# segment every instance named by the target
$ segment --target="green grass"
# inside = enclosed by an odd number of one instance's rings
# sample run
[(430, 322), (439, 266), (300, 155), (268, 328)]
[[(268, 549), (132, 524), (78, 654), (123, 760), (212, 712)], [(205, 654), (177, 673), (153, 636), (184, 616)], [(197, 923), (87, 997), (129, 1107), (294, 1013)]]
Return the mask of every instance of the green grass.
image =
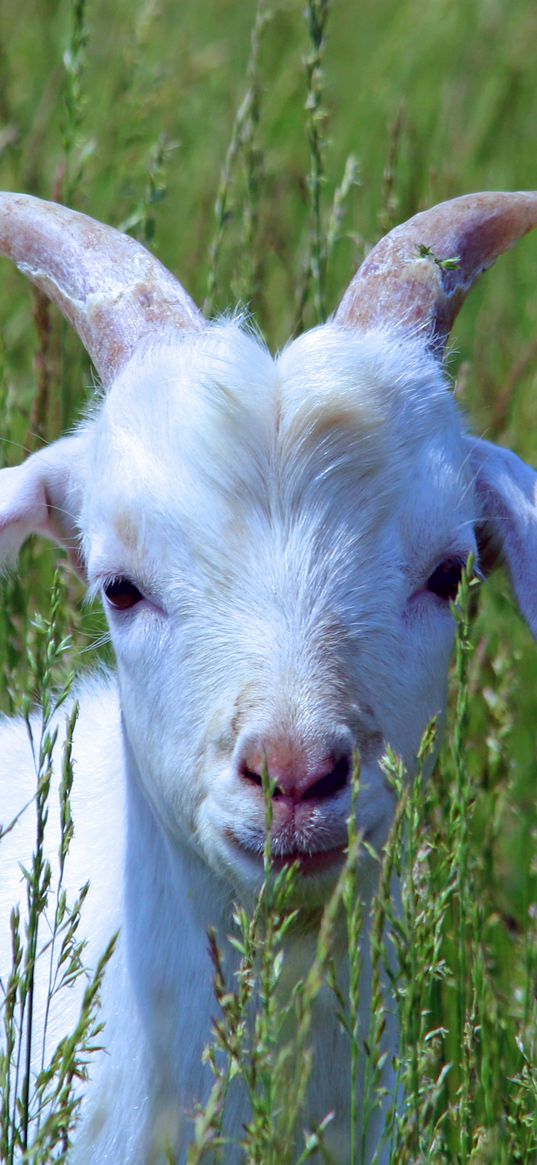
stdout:
[[(246, 302), (274, 348), (333, 309), (367, 246), (392, 225), (427, 204), (471, 190), (537, 188), (534, 142), (536, 12), (531, 0), (452, 2), (317, 0), (267, 4), (209, 0), (117, 0), (113, 7), (100, 0), (23, 0), (0, 8), (0, 187), (59, 199), (134, 233), (153, 248), (212, 314)], [(414, 878), (406, 883), (402, 918), (395, 928), (401, 968), (397, 985), (403, 1019), (401, 1070), (409, 1103), (393, 1139), (393, 1162), (504, 1163), (537, 1160), (535, 1024), (536, 943), (535, 917), (537, 813), (535, 808), (537, 656), (501, 573), (484, 588), (473, 624), (474, 653), (460, 651), (447, 745), (434, 782), (401, 802)], [(537, 238), (527, 238), (475, 289), (455, 328), (450, 370), (475, 427), (537, 465)], [(92, 369), (76, 338), (6, 262), (0, 286), (0, 408), (3, 463), (8, 465), (65, 431), (91, 396)], [(0, 613), (1, 707), (10, 712), (43, 689), (43, 624), (31, 622), (51, 591), (56, 554), (34, 541), (22, 551), (19, 577), (4, 580)], [(68, 670), (92, 665), (104, 626), (100, 611), (82, 608), (80, 585), (68, 574), (53, 617), (57, 641), (70, 635), (70, 651), (57, 659), (56, 682), (61, 688)], [(266, 1057), (258, 1071), (271, 1074), (274, 1056), (282, 1055), (282, 1088), (290, 1070), (277, 1037), (281, 1021), (268, 980), (263, 986)], [(248, 951), (266, 941), (262, 920), (239, 917), (239, 934)], [(233, 999), (223, 1013), (220, 1047), (233, 1040)], [(217, 1055), (215, 1112), (228, 1085)], [(212, 1114), (199, 1119), (200, 1154), (212, 1127)], [(282, 937), (275, 921), (271, 958)]]

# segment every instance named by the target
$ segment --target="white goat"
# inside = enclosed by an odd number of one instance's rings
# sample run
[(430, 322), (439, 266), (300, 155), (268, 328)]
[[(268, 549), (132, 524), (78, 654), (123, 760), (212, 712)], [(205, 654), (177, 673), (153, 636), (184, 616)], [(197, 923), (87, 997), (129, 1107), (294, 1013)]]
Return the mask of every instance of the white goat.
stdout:
[[(379, 763), (387, 741), (412, 769), (423, 729), (444, 706), (447, 668), (455, 631), (450, 608), (466, 558), (482, 544), (506, 560), (522, 612), (537, 631), (537, 475), (512, 453), (468, 436), (441, 369), (443, 346), (466, 290), (500, 253), (537, 224), (537, 193), (463, 196), (417, 216), (379, 242), (357, 273), (332, 321), (297, 339), (275, 360), (239, 320), (207, 324), (175, 279), (135, 241), (63, 207), (10, 193), (0, 196), (0, 250), (53, 299), (79, 333), (103, 381), (104, 395), (77, 432), (0, 474), (0, 559), (12, 559), (33, 530), (62, 544), (93, 592), (102, 594), (117, 659), (117, 677), (85, 679), (79, 685), (80, 718), (75, 737), (74, 839), (69, 866), (71, 887), (92, 881), (83, 924), (94, 961), (118, 926), (121, 938), (104, 984), (105, 1054), (95, 1056), (72, 1160), (83, 1165), (145, 1162), (164, 1112), (189, 1110), (208, 1093), (209, 1073), (200, 1061), (214, 1011), (206, 932), (213, 925), (233, 967), (231, 908), (237, 897), (250, 901), (261, 882), (265, 814), (260, 776), (265, 759), (274, 782), (273, 851), (279, 864), (299, 861), (298, 905), (306, 918), (316, 917), (341, 868), (346, 842), (353, 749), (363, 758), (357, 825), (368, 840), (382, 848), (394, 805)], [(305, 1123), (336, 1113), (326, 1137), (340, 1165), (348, 1160), (349, 1071), (347, 1045), (326, 995), (315, 1003), (313, 1072)], [(5, 824), (33, 796), (34, 766), (24, 723), (4, 720), (0, 728), (0, 815)], [(19, 861), (28, 862), (35, 829), (31, 807), (1, 844), (0, 923), (8, 935), (8, 910), (21, 891)], [(315, 926), (289, 937), (286, 958), (290, 981), (305, 975), (316, 942)], [(51, 1018), (50, 1042), (68, 1029), (80, 1003), (74, 991)], [(183, 1162), (192, 1125), (177, 1122), (176, 1159)], [(229, 1120), (237, 1133), (248, 1116), (238, 1095)], [(374, 870), (363, 861), (364, 902), (374, 893)], [(381, 1129), (371, 1129), (369, 1154), (373, 1155)], [(387, 1027), (388, 1051), (396, 1039), (393, 1019)], [(6, 937), (1, 948), (2, 974), (8, 962)]]

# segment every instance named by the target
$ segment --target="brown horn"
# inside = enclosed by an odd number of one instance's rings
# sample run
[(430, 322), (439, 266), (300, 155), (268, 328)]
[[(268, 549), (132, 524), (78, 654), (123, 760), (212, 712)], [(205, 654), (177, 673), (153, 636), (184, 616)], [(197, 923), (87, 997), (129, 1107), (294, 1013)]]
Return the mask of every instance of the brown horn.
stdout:
[(201, 328), (203, 316), (178, 282), (156, 258), (134, 239), (85, 215), (56, 204), (22, 194), (0, 193), (0, 252), (10, 258), (26, 276), (56, 304), (80, 337), (106, 388), (133, 354), (142, 340), (151, 334)]
[(466, 195), (440, 204), (415, 216), (393, 230), (374, 247), (354, 276), (335, 315), (336, 323), (362, 330), (393, 324), (409, 330), (423, 330), (425, 341), (441, 354), (453, 323), (466, 295), (480, 275), (506, 250), (537, 224), (537, 192), (500, 193), (486, 192)]

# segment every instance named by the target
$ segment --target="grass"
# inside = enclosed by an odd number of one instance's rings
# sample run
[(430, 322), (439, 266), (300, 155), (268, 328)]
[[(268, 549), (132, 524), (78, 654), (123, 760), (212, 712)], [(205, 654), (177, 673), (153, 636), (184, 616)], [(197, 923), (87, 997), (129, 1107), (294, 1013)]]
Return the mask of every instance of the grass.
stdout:
[[(68, 715), (60, 785), (59, 863), (55, 877), (46, 854), (45, 837), (48, 828), (54, 748), (59, 731), (53, 722), (71, 692), (73, 676), (69, 674), (59, 689), (54, 688), (60, 662), (69, 650), (69, 640), (57, 638), (57, 617), (64, 595), (58, 575), (53, 582), (49, 618), (35, 617), (35, 645), (27, 650), (26, 666), (42, 698), (40, 718), (33, 717), (30, 699), (25, 695), (20, 702), (32, 749), (36, 776), (35, 811), (36, 838), (31, 864), (22, 870), (26, 893), (25, 907), (14, 906), (11, 915), (11, 967), (5, 980), (0, 983), (2, 1024), (0, 1043), (0, 1160), (10, 1165), (21, 1159), (39, 1165), (66, 1159), (81, 1100), (80, 1083), (87, 1075), (87, 1066), (102, 1030), (98, 1012), (103, 975), (114, 946), (112, 942), (91, 971), (84, 966), (84, 940), (78, 930), (89, 886), (83, 885), (74, 901), (69, 901), (62, 881), (74, 832), (70, 803), (73, 778), (72, 749), (78, 710), (76, 702)], [(66, 1032), (51, 1055), (46, 1050), (50, 1007), (55, 996), (70, 989), (81, 979), (84, 985), (80, 1014), (74, 1030)], [(38, 963), (47, 967), (47, 1000), (40, 1047), (34, 1029), (34, 988)], [(0, 841), (8, 833), (16, 822), (4, 822), (0, 827)]]
[[(423, 205), (473, 189), (534, 187), (536, 15), (530, 0), (420, 5), (414, 0), (357, 5), (348, 0), (275, 3), (192, 0), (179, 8), (168, 0), (118, 0), (112, 10), (100, 0), (23, 0), (0, 11), (0, 187), (55, 197), (132, 232), (152, 246), (210, 313), (247, 303), (273, 346), (332, 311), (366, 247), (385, 230)], [(472, 629), (461, 626), (446, 742), (434, 779), (402, 795), (372, 931), (376, 992), (382, 991), (386, 919), (391, 921), (400, 970), (391, 972), (403, 1019), (399, 1073), (407, 1101), (391, 1127), (393, 1165), (412, 1161), (506, 1165), (537, 1160), (536, 973), (535, 653), (500, 574), (473, 605)], [(216, 1077), (211, 1109), (198, 1117), (191, 1163), (213, 1151), (232, 1074), (243, 1072), (253, 1100), (252, 1126), (245, 1133), (244, 1161), (298, 1161), (290, 1128), (299, 1117), (302, 1082), (295, 1077), (278, 986), (288, 890), (285, 878), (267, 883), (253, 918), (238, 908), (236, 937), (244, 963), (232, 991), (214, 945), (215, 989), (221, 1010), (209, 1059)], [(527, 239), (475, 290), (457, 325), (449, 370), (477, 428), (537, 464), (537, 304), (533, 288), (537, 240)], [(12, 464), (71, 425), (91, 394), (92, 372), (76, 338), (6, 263), (0, 290), (0, 410), (3, 463)], [(49, 611), (34, 619), (52, 588), (56, 554), (33, 541), (22, 551), (20, 575), (4, 580), (0, 610), (0, 657), (6, 681), (0, 696), (4, 710), (26, 712), (37, 693), (52, 701), (52, 683), (62, 693), (71, 671), (90, 665), (104, 628), (100, 612), (81, 608), (80, 586), (67, 573)], [(45, 895), (60, 945), (84, 902), (67, 904), (47, 886), (37, 844), (34, 869), (28, 872), (28, 917), (13, 920), (14, 986), (7, 990), (4, 1014), (8, 1044), (11, 1005), (31, 1008), (31, 978), (40, 936), (33, 931)], [(100, 967), (82, 1026), (42, 1084), (59, 1121), (42, 1122), (32, 1161), (62, 1160), (76, 1113), (75, 1050), (93, 1041)], [(353, 964), (348, 998), (340, 998), (330, 959), (332, 916), (329, 912), (311, 978), (293, 996), (307, 1076), (308, 1006), (324, 975), (332, 985), (355, 1063), (362, 1034), (356, 1028), (359, 968)], [(22, 1127), (2, 1115), (1, 1160), (29, 1138), (29, 1077), (19, 1048)], [(339, 892), (353, 951), (360, 923), (352, 860)], [(382, 1034), (380, 1011), (369, 1039), (368, 1097), (374, 1109)], [(390, 872), (399, 865), (404, 831), (408, 866), (399, 918), (392, 918)], [(37, 813), (44, 812), (48, 750), (46, 705), (44, 730), (36, 749)], [(309, 1132), (300, 1152), (322, 1161), (323, 1127)], [(254, 1004), (259, 1026), (254, 1041), (240, 1018)], [(357, 1118), (354, 1145), (356, 1163), (364, 1147)], [(4, 1078), (3, 1113), (15, 1111)], [(397, 760), (390, 758), (392, 780), (402, 784)], [(81, 959), (74, 928), (71, 958)]]

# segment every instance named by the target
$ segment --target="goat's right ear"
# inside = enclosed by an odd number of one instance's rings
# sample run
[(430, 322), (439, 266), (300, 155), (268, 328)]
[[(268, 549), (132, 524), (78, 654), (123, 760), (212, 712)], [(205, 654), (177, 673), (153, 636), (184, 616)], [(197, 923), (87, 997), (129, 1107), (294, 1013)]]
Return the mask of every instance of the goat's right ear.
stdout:
[(80, 575), (84, 570), (79, 550), (78, 523), (81, 503), (85, 437), (81, 434), (62, 439), (32, 455), (18, 467), (0, 470), (0, 564), (11, 563), (15, 560), (22, 544), (31, 533), (38, 533), (53, 540), (67, 550), (72, 564)]
[(509, 450), (482, 440), (470, 438), (470, 458), (474, 473), (474, 481), (481, 514), (481, 523), (478, 535), (481, 559), (486, 573), (502, 562), (506, 562), (521, 611), (537, 640), (537, 472)]

